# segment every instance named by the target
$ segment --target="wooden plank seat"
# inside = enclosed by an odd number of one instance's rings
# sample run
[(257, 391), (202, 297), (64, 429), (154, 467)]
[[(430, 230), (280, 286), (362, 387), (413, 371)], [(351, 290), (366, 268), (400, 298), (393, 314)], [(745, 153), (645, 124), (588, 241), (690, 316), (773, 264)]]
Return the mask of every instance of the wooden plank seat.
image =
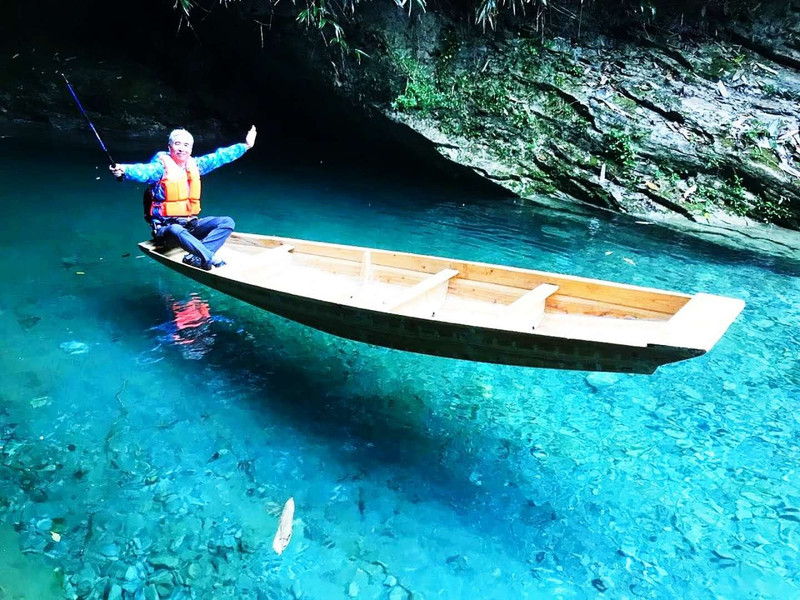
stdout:
[(658, 344), (697, 348), (707, 351), (711, 349), (726, 331), (729, 325), (742, 310), (743, 302), (737, 299), (720, 297), (702, 293), (697, 293), (664, 324), (664, 332)]
[(520, 331), (529, 331), (538, 327), (544, 317), (546, 300), (558, 290), (560, 286), (544, 283), (527, 292), (512, 303), (504, 307), (502, 315), (509, 328)]
[(408, 314), (433, 314), (438, 307), (442, 305), (446, 296), (449, 283), (459, 272), (453, 269), (443, 269), (405, 290), (401, 294), (387, 302), (383, 308), (389, 312)]

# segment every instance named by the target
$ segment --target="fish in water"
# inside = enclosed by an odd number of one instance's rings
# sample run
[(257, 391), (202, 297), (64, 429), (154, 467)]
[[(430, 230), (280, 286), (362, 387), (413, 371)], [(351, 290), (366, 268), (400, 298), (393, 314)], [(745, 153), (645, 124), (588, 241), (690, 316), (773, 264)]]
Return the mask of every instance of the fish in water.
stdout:
[(272, 547), (275, 552), (280, 555), (288, 545), (292, 535), (292, 530), (295, 507), (293, 497), (290, 497), (284, 505), (279, 521), (278, 528), (273, 541)]

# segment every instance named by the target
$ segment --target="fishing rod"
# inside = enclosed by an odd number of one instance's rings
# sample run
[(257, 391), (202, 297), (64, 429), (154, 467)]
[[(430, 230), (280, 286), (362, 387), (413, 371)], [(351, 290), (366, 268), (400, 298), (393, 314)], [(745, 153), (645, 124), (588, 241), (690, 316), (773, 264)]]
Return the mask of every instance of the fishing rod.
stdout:
[[(117, 164), (106, 147), (88, 116), (66, 76), (62, 71), (62, 75), (71, 94), (89, 125), (96, 138), (106, 155), (112, 167)], [(118, 181), (122, 181), (122, 176), (117, 177)]]

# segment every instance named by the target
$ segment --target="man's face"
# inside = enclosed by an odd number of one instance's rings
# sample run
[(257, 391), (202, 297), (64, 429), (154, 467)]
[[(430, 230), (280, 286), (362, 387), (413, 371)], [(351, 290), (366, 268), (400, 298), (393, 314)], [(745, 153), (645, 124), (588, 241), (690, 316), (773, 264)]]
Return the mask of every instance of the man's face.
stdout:
[(169, 145), (171, 155), (173, 159), (176, 162), (181, 165), (185, 164), (189, 157), (191, 156), (193, 144), (191, 138), (184, 134), (178, 134)]

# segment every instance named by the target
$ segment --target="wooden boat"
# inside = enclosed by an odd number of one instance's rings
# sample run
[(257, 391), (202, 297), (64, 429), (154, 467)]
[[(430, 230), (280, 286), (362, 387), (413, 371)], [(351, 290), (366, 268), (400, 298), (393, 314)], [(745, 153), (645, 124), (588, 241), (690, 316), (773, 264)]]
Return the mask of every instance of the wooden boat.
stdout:
[(235, 232), (219, 253), (228, 264), (208, 272), (182, 263), (183, 250), (157, 248), (151, 240), (138, 244), (144, 253), (170, 268), (209, 287), (286, 318), (341, 337), (395, 349), (468, 360), (533, 367), (651, 374), (661, 365), (700, 356), (713, 347), (744, 307), (744, 301), (701, 293), (693, 296), (684, 294), (553, 273), (414, 254)]

